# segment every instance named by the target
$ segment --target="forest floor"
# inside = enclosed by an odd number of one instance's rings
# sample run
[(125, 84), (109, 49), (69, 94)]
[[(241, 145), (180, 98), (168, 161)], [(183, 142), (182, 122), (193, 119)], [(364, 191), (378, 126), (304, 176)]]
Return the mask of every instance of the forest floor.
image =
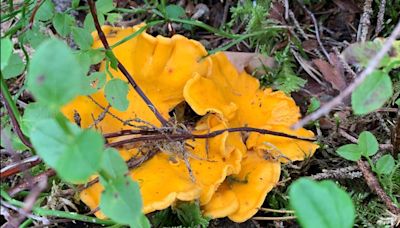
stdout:
[[(264, 29), (268, 26), (287, 26), (288, 29), (276, 30), (251, 37), (233, 45), (226, 51), (253, 53), (259, 53), (275, 60), (271, 68), (248, 72), (259, 78), (263, 87), (270, 87), (288, 92), (295, 100), (304, 116), (316, 110), (340, 94), (357, 76), (364, 69), (356, 64), (345, 62), (342, 54), (351, 44), (390, 36), (399, 19), (400, 5), (398, 0), (375, 1), (367, 0), (338, 0), (330, 1), (318, 0), (296, 1), (236, 1), (226, 0), (190, 1), (168, 1), (168, 5), (174, 5), (184, 9), (182, 17), (196, 19), (221, 31), (229, 31), (235, 34), (250, 34)], [(390, 72), (393, 82), (393, 95), (385, 105), (377, 110), (365, 115), (355, 115), (352, 110), (350, 97), (347, 97), (332, 109), (329, 114), (309, 123), (305, 127), (316, 134), (320, 147), (314, 156), (303, 161), (283, 165), (280, 183), (267, 195), (263, 208), (289, 209), (288, 186), (295, 180), (301, 177), (309, 177), (315, 180), (331, 179), (337, 183), (352, 197), (356, 210), (355, 227), (389, 227), (396, 217), (388, 210), (387, 206), (368, 184), (356, 162), (347, 160), (338, 155), (337, 150), (340, 146), (356, 142), (360, 133), (366, 130), (374, 134), (380, 145), (380, 151), (370, 159), (374, 162), (384, 155), (390, 154), (397, 160), (395, 168), (387, 175), (375, 175), (383, 189), (396, 205), (400, 200), (400, 170), (398, 154), (400, 150), (400, 120), (398, 99), (400, 92), (400, 68)], [(209, 50), (218, 49), (233, 41), (203, 28), (175, 22), (149, 27), (148, 34), (169, 36), (180, 34), (199, 41)], [(157, 16), (152, 9), (157, 8), (156, 1), (117, 1), (115, 7), (123, 9), (135, 9), (139, 13), (129, 13), (119, 12), (112, 24), (118, 26), (131, 26), (144, 22), (154, 20)], [(277, 213), (267, 213), (259, 211), (256, 215), (257, 219), (251, 219), (244, 223), (238, 224), (226, 219), (216, 219), (210, 221), (209, 227), (299, 227), (295, 219), (284, 219), (284, 215)], [(2, 184), (9, 188), (14, 187), (23, 180), (22, 174), (18, 174), (2, 179)], [(12, 94), (19, 92), (23, 82), (22, 76), (8, 82)], [(88, 12), (87, 8), (70, 11), (79, 23), (83, 23)], [(82, 210), (83, 205), (75, 205), (76, 201), (70, 197), (59, 201), (66, 207)], [(71, 1), (54, 0), (54, 6), (62, 11), (70, 8)], [(32, 101), (31, 95), (23, 93), (20, 97), (20, 104), (26, 104)], [(47, 191), (73, 191), (68, 185), (58, 184), (58, 190), (54, 188)], [(67, 228), (77, 226), (66, 220), (58, 222)], [(9, 165), (10, 157), (2, 153), (2, 161)], [(41, 164), (34, 168), (33, 173), (45, 170)], [(88, 223), (77, 223), (83, 226), (93, 226)], [(85, 1), (81, 1), (80, 5), (84, 7)], [(2, 30), (8, 26), (2, 23)], [(31, 156), (27, 151), (25, 158)], [(47, 29), (55, 30), (50, 25)], [(5, 4), (2, 0), (2, 11)]]

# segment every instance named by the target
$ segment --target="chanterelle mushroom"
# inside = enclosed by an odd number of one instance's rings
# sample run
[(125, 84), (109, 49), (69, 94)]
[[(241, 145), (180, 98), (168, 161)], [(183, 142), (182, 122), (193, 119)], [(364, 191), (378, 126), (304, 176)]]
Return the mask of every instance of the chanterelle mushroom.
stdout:
[[(191, 139), (184, 142), (153, 142), (141, 144), (145, 149), (162, 151), (130, 172), (130, 176), (139, 183), (144, 205), (143, 212), (147, 213), (167, 208), (177, 200), (187, 201), (198, 200), (205, 214), (215, 218), (228, 216), (233, 221), (242, 222), (254, 215), (262, 204), (267, 194), (279, 180), (280, 172), (280, 162), (301, 160), (315, 152), (317, 145), (305, 141), (255, 133), (249, 133), (247, 143), (239, 132), (225, 132), (215, 137), (207, 139)], [(202, 134), (231, 127), (240, 127), (247, 126), (267, 129), (303, 137), (312, 137), (313, 133), (304, 129), (293, 131), (288, 128), (300, 118), (299, 109), (293, 100), (282, 92), (259, 88), (259, 81), (244, 72), (239, 73), (222, 52), (205, 58), (207, 52), (200, 43), (178, 35), (168, 38), (160, 36), (154, 37), (145, 32), (113, 49), (115, 55), (131, 74), (146, 95), (165, 118), (169, 117), (168, 113), (178, 104), (184, 101), (199, 115), (203, 116), (196, 124), (192, 134)], [(123, 121), (136, 118), (144, 120), (136, 126), (143, 126), (145, 121), (155, 126), (160, 126), (159, 122), (137, 93), (132, 88), (127, 96), (130, 101), (128, 109), (122, 112), (111, 107), (105, 117), (96, 126), (103, 134), (132, 128)], [(82, 128), (93, 126), (94, 119), (104, 112), (103, 108), (108, 106), (102, 89), (89, 97), (80, 96), (61, 110), (73, 122), (75, 112), (79, 112)], [(102, 188), (99, 182), (80, 192), (81, 200), (93, 209), (98, 207)], [(115, 28), (107, 26), (103, 29), (111, 46), (136, 31), (143, 25), (132, 28)], [(139, 153), (139, 148), (120, 148), (121, 154), (126, 160)], [(121, 72), (110, 69), (113, 76), (125, 80)], [(98, 37), (94, 34), (94, 48), (102, 47)], [(104, 217), (100, 210), (95, 216)], [(102, 63), (101, 70), (105, 70), (105, 63)], [(184, 161), (185, 156), (189, 164)]]

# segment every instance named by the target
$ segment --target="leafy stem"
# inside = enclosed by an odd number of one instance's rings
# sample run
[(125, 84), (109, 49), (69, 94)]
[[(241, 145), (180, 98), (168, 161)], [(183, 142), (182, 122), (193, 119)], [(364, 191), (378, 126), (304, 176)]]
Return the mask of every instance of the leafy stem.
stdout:
[(0, 71), (1, 92), (1, 97), (4, 103), (4, 105), (9, 115), (12, 125), (14, 131), (18, 136), (22, 142), (23, 144), (32, 149), (32, 146), (28, 139), (25, 136), (20, 128), (21, 116), (14, 102), (8, 89), (8, 87), (5, 81), (1, 72)]

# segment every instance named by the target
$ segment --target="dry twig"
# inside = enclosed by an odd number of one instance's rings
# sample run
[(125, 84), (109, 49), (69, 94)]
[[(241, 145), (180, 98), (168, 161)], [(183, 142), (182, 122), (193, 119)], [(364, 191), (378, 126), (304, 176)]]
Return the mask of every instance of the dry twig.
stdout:
[(361, 28), (360, 32), (361, 32), (360, 36), (358, 36), (358, 41), (365, 42), (367, 38), (369, 28), (370, 24), (370, 17), (372, 13), (372, 0), (365, 0), (364, 4), (363, 13), (360, 20), (360, 24)]
[(329, 102), (325, 104), (319, 109), (311, 114), (305, 117), (294, 125), (292, 128), (297, 129), (302, 127), (306, 124), (311, 121), (315, 121), (322, 116), (329, 113), (332, 109), (341, 103), (343, 99), (352, 93), (365, 79), (368, 75), (372, 73), (375, 68), (379, 65), (380, 61), (391, 48), (393, 43), (396, 39), (400, 33), (400, 20), (394, 29), (394, 30), (390, 36), (383, 45), (381, 50), (372, 58), (368, 64), (367, 68), (363, 71), (360, 74), (350, 85), (337, 96)]
[(367, 184), (373, 192), (375, 192), (378, 196), (384, 203), (389, 210), (389, 211), (395, 215), (396, 215), (400, 214), (400, 209), (396, 207), (396, 206), (380, 185), (378, 181), (371, 171), (369, 165), (361, 160), (358, 160), (357, 163), (358, 168), (361, 170), (365, 179)]
[(380, 3), (379, 10), (377, 18), (377, 24), (375, 30), (375, 36), (379, 36), (378, 35), (382, 30), (383, 29), (384, 17), (386, 5), (386, 0), (381, 0)]

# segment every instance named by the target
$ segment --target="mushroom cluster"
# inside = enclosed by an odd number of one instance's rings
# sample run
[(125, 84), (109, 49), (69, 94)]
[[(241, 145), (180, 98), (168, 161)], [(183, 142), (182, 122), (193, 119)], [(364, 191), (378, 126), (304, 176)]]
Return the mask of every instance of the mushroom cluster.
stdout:
[[(114, 48), (113, 53), (131, 74), (149, 99), (166, 119), (170, 119), (169, 112), (182, 102), (186, 102), (195, 113), (202, 117), (190, 131), (194, 134), (204, 134), (218, 130), (244, 126), (270, 130), (290, 134), (296, 136), (313, 138), (313, 132), (304, 129), (294, 130), (289, 129), (300, 117), (299, 109), (293, 100), (281, 91), (260, 88), (259, 81), (245, 72), (238, 72), (223, 52), (208, 56), (203, 46), (198, 42), (176, 34), (170, 38), (160, 36), (154, 37), (144, 32), (139, 35)], [(242, 222), (252, 217), (262, 205), (267, 194), (279, 181), (281, 163), (300, 160), (312, 155), (318, 146), (312, 142), (272, 135), (253, 132), (247, 134), (226, 131), (216, 137), (189, 139), (175, 147), (160, 145), (152, 148), (162, 151), (138, 167), (131, 170), (129, 175), (139, 183), (144, 205), (143, 212), (148, 213), (166, 208), (178, 201), (198, 201), (205, 215), (215, 218), (227, 217), (236, 222)], [(122, 120), (141, 119), (135, 126), (141, 128), (148, 124), (159, 127), (161, 123), (135, 90), (131, 89), (128, 94), (129, 106), (126, 111), (120, 111), (111, 107), (103, 119), (96, 124), (96, 128), (104, 134), (134, 128)], [(82, 95), (61, 109), (65, 116), (73, 122), (77, 111), (81, 119), (81, 127), (85, 128), (93, 125), (94, 118), (102, 114), (108, 105), (103, 88), (89, 97)], [(99, 182), (80, 192), (81, 200), (93, 210), (99, 206), (101, 192), (103, 188)], [(132, 28), (103, 27), (108, 42), (112, 45), (135, 32), (143, 25), (139, 25)], [(137, 146), (119, 148), (122, 157), (127, 160), (134, 156), (142, 156), (143, 150)], [(110, 73), (116, 78), (127, 81), (121, 72), (110, 68)], [(94, 35), (94, 48), (103, 47), (97, 35)], [(106, 66), (103, 62), (99, 70), (105, 70)], [(120, 140), (129, 136), (122, 136), (111, 140)], [(95, 216), (105, 217), (99, 210)], [(186, 155), (187, 163), (181, 154)]]

